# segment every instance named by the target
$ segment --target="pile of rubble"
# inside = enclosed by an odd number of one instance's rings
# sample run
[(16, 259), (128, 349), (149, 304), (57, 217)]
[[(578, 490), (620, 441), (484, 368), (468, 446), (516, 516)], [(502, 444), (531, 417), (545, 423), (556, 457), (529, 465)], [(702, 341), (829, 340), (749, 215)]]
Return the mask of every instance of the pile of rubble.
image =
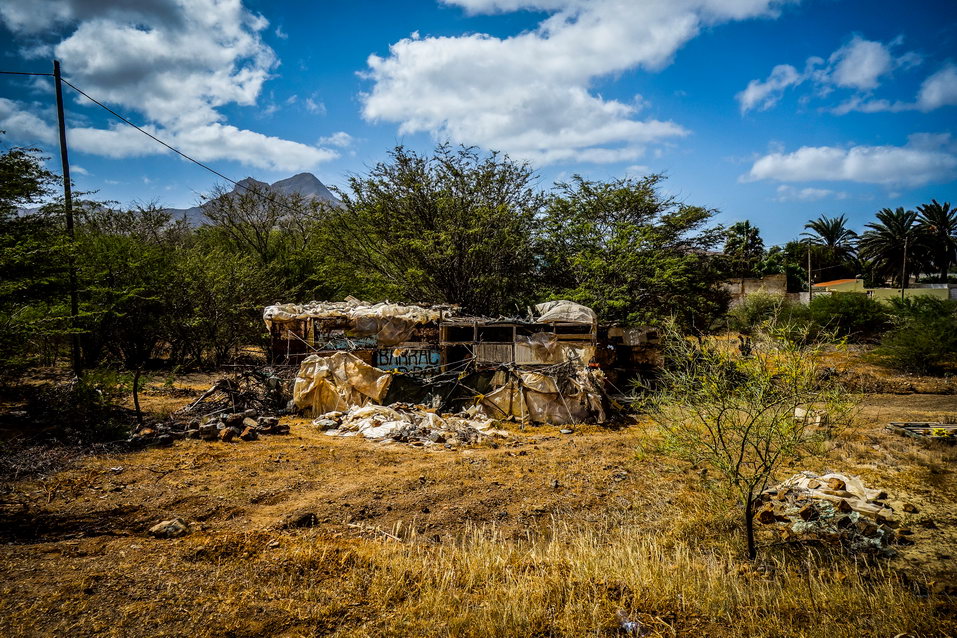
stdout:
[(289, 434), (289, 426), (285, 424), (279, 424), (279, 417), (269, 416), (258, 416), (255, 410), (247, 410), (242, 413), (233, 413), (224, 415), (220, 418), (210, 420), (202, 424), (194, 423), (195, 427), (186, 430), (186, 438), (196, 438), (209, 441), (216, 440), (228, 442), (238, 439), (245, 441), (255, 440), (262, 434)]
[(264, 434), (288, 434), (289, 426), (279, 423), (279, 416), (288, 413), (286, 406), (291, 395), (292, 372), (285, 377), (271, 367), (243, 371), (233, 376), (219, 379), (193, 402), (170, 415), (168, 420), (141, 427), (129, 440), (130, 445), (139, 446), (168, 444), (177, 439), (190, 438), (212, 441), (254, 440)]
[(312, 422), (329, 436), (358, 436), (383, 442), (400, 442), (420, 446), (443, 446), (450, 449), (463, 445), (471, 445), (493, 437), (509, 437), (508, 431), (493, 428), (494, 420), (478, 416), (475, 409), (455, 414), (440, 414), (423, 406), (396, 403), (389, 406), (376, 405), (354, 406), (345, 412), (337, 411), (327, 412)]
[(187, 438), (228, 442), (236, 440), (251, 441), (265, 434), (289, 434), (289, 425), (279, 423), (279, 418), (274, 416), (259, 416), (256, 410), (249, 409), (242, 412), (228, 413), (215, 417), (208, 417), (204, 420), (194, 419), (185, 422), (175, 420), (142, 428), (131, 438), (131, 443), (143, 445), (150, 444), (158, 445), (167, 444), (175, 440)]
[(883, 491), (866, 488), (859, 478), (835, 473), (820, 475), (805, 471), (761, 493), (755, 500), (755, 519), (762, 524), (779, 526), (783, 540), (813, 540), (828, 543), (840, 543), (856, 551), (871, 550), (883, 551), (891, 544), (906, 542), (897, 533), (898, 522), (893, 507), (883, 502), (889, 496)]

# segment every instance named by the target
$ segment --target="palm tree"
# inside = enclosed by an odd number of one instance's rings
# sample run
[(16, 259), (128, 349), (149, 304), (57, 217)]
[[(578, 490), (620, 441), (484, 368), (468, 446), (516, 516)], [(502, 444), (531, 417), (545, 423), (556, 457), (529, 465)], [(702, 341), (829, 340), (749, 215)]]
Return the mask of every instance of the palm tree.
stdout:
[(948, 278), (950, 267), (957, 263), (957, 210), (950, 208), (950, 202), (940, 203), (933, 199), (931, 204), (925, 204), (918, 207), (919, 216), (918, 223), (927, 241), (932, 263), (938, 271), (941, 282), (946, 282)]
[(899, 207), (894, 210), (885, 208), (876, 213), (877, 221), (866, 224), (867, 229), (860, 238), (858, 245), (861, 257), (869, 261), (873, 272), (877, 276), (896, 282), (902, 287), (906, 287), (908, 274), (912, 267), (920, 264), (926, 252), (923, 237), (917, 224), (917, 212)]
[(807, 237), (807, 242), (813, 245), (823, 246), (831, 250), (836, 257), (843, 258), (852, 258), (856, 251), (854, 244), (857, 238), (857, 234), (846, 227), (847, 223), (846, 214), (841, 216), (829, 218), (822, 215), (816, 220), (812, 220), (805, 224), (804, 228), (813, 231), (801, 233), (801, 237)]
[(838, 217), (827, 217), (823, 215), (805, 224), (804, 228), (810, 230), (801, 234), (805, 243), (818, 247), (816, 260), (820, 267), (814, 270), (822, 271), (823, 275), (833, 278), (846, 274), (855, 274), (859, 268), (856, 258), (856, 247), (857, 233), (847, 227), (847, 218), (843, 214)]

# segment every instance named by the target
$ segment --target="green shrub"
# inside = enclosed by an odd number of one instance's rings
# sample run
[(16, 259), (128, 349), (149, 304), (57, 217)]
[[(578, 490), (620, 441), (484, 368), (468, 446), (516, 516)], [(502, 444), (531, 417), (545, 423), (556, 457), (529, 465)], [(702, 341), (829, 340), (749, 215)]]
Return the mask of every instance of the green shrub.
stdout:
[(40, 422), (44, 422), (68, 439), (83, 442), (115, 440), (125, 437), (131, 424), (131, 416), (120, 404), (132, 393), (133, 374), (106, 368), (86, 370), (81, 376), (67, 383), (54, 385), (40, 392), (30, 410)]
[(927, 297), (916, 297), (902, 301), (895, 299), (891, 308), (895, 327), (885, 333), (875, 354), (878, 361), (894, 369), (923, 374), (939, 374), (957, 371), (957, 302)]
[(794, 313), (794, 304), (784, 297), (765, 293), (754, 293), (745, 297), (742, 302), (731, 309), (728, 314), (728, 326), (730, 330), (750, 335), (773, 318), (785, 315), (789, 316)]
[(889, 310), (887, 306), (863, 294), (855, 293), (837, 293), (813, 298), (807, 309), (807, 316), (814, 325), (817, 332), (827, 331), (853, 342), (869, 342), (876, 341), (882, 333), (891, 327)]

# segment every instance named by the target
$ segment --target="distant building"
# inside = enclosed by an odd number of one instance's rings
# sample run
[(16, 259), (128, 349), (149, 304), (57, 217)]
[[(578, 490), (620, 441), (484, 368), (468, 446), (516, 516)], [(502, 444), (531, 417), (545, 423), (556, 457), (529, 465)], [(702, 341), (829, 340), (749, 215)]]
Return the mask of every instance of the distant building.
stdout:
[[(865, 294), (875, 299), (883, 301), (901, 298), (902, 289), (885, 287), (875, 288), (866, 288), (863, 279), (855, 278), (853, 279), (841, 279), (817, 283), (813, 285), (813, 292), (814, 296), (842, 293), (850, 293)], [(924, 296), (944, 299), (957, 300), (957, 284), (939, 283), (941, 284), (912, 284), (908, 287), (903, 289), (904, 298), (910, 298)]]
[(786, 274), (774, 274), (763, 277), (747, 278), (737, 278), (725, 281), (722, 285), (723, 289), (730, 294), (730, 307), (737, 306), (749, 296), (755, 294), (775, 295), (792, 301), (806, 303), (806, 291), (803, 299), (800, 293), (792, 293), (788, 291)]

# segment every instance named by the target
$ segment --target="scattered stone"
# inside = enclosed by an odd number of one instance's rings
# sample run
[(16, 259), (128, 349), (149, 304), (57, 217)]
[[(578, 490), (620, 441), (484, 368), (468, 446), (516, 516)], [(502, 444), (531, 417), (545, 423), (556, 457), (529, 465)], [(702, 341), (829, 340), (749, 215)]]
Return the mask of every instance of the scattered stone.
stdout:
[(256, 419), (258, 415), (257, 411), (253, 409), (248, 409), (243, 412), (243, 416), (246, 418), (251, 419)]
[(902, 508), (904, 512), (909, 513), (918, 513), (918, 508), (912, 504), (910, 503), (905, 503)]
[(265, 426), (276, 426), (279, 422), (279, 418), (274, 416), (262, 416), (257, 419), (258, 423)]
[(189, 526), (179, 517), (160, 522), (149, 529), (149, 533), (155, 537), (160, 538), (175, 538), (187, 535), (191, 531)]
[(574, 432), (574, 430), (565, 428), (560, 430), (560, 433), (566, 435), (575, 433)]
[(230, 427), (219, 430), (219, 439), (224, 442), (229, 442), (233, 440), (236, 435), (236, 431)]
[(250, 441), (258, 439), (257, 430), (255, 426), (251, 427), (246, 427), (240, 435), (240, 439), (244, 441)]
[(894, 551), (887, 546), (905, 541), (893, 529), (896, 525), (893, 510), (877, 500), (878, 495), (887, 498), (885, 492), (866, 488), (858, 477), (831, 473), (821, 476), (808, 472), (802, 472), (776, 486), (767, 489), (755, 499), (756, 521), (766, 525), (784, 524), (779, 528), (782, 539), (815, 540), (828, 543), (839, 543), (854, 551), (877, 551), (889, 554)]
[(317, 516), (314, 512), (305, 510), (299, 510), (288, 513), (281, 518), (278, 525), (282, 529), (286, 529), (307, 528), (316, 526), (319, 522)]
[(186, 430), (185, 435), (186, 438), (196, 439), (200, 438), (199, 432), (201, 431), (198, 428), (194, 429), (190, 429)]
[(254, 419), (249, 417), (245, 417), (241, 422), (240, 426), (245, 429), (252, 429), (254, 430), (258, 428), (258, 422)]

